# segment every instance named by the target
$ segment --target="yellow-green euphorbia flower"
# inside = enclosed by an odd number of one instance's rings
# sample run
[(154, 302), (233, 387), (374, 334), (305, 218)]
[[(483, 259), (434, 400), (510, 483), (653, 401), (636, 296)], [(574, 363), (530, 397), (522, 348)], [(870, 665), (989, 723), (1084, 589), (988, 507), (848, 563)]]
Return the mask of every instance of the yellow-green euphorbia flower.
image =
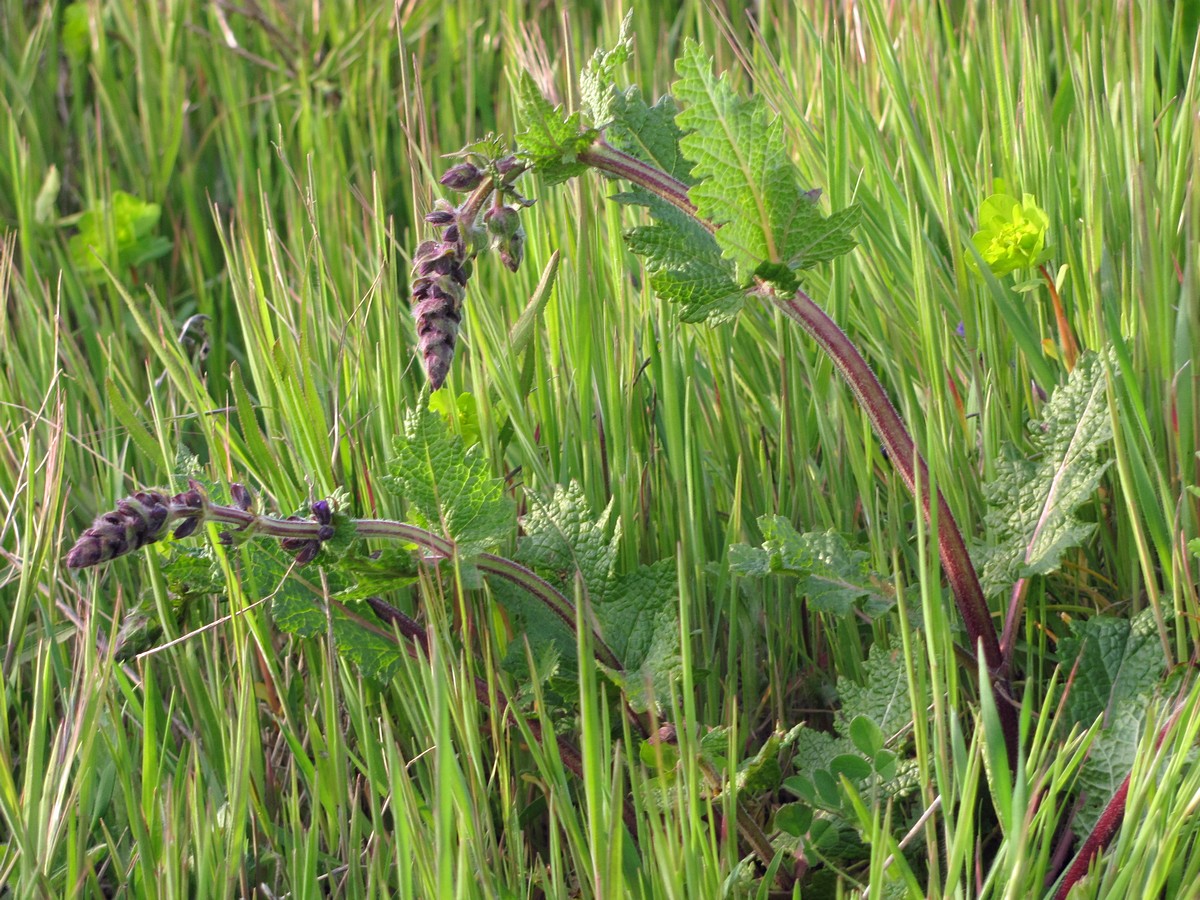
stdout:
[(972, 236), (974, 246), (995, 275), (1000, 276), (1021, 268), (1030, 268), (1043, 262), (1048, 256), (1045, 239), (1049, 224), (1048, 216), (1036, 203), (1032, 194), (1024, 194), (1020, 201), (1008, 194), (996, 193), (984, 200), (979, 211), (979, 231)]

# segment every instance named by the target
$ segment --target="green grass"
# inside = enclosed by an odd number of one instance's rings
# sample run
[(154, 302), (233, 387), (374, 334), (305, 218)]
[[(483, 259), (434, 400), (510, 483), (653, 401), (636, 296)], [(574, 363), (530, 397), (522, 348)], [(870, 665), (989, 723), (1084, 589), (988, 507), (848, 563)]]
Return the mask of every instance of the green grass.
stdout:
[[(454, 598), (431, 578), (388, 599), (424, 618), (434, 650), (383, 686), (369, 683), (324, 640), (281, 636), (260, 601), (274, 590), (230, 568), (227, 590), (177, 609), (154, 547), (80, 576), (62, 563), (74, 533), (135, 488), (179, 485), (179, 450), (196, 454), (210, 480), (246, 482), (286, 511), (343, 487), (358, 515), (403, 518), (402, 501), (379, 489), (392, 438), (423, 386), (405, 282), (446, 154), (486, 132), (514, 133), (512, 78), (526, 68), (574, 106), (576, 73), (595, 47), (614, 43), (623, 12), (608, 4), (455, 2), (260, 4), (89, 0), (87, 59), (64, 55), (61, 5), (0, 0), (0, 343), (7, 377), (0, 385), (0, 615), (8, 624), (0, 718), (0, 897), (763, 897), (770, 886), (734, 839), (732, 794), (706, 791), (695, 744), (705, 729), (729, 725), (728, 757), (751, 757), (774, 728), (830, 724), (839, 678), (861, 682), (871, 645), (899, 651), (916, 720), (892, 745), (913, 765), (912, 793), (893, 801), (863, 792), (852, 804), (865, 855), (814, 869), (803, 896), (1040, 897), (1092, 732), (1066, 735), (1060, 705), (1071, 673), (1056, 669), (1055, 649), (1071, 621), (1147, 610), (1173, 670), (1140, 730), (1127, 822), (1079, 896), (1190, 896), (1197, 878), (1196, 690), (1185, 673), (1200, 637), (1197, 559), (1185, 545), (1200, 532), (1200, 348), (1200, 95), (1196, 3), (994, 4), (765, 4), (751, 27), (743, 4), (636, 5), (631, 79), (653, 95), (668, 91), (680, 42), (690, 36), (780, 113), (796, 164), (833, 208), (862, 203), (859, 250), (814, 273), (806, 286), (876, 367), (967, 535), (985, 540), (983, 484), (1011, 445), (1020, 451), (1063, 365), (1019, 342), (1057, 336), (1048, 296), (982, 280), (966, 266), (974, 212), (996, 178), (1035, 196), (1051, 217), (1052, 266), (1066, 265), (1062, 299), (1082, 347), (1117, 349), (1108, 389), (1114, 462), (1085, 515), (1099, 527), (1058, 573), (1032, 582), (1020, 637), (1028, 755), (1012, 785), (990, 760), (996, 741), (972, 671), (955, 663), (956, 617), (947, 614), (932, 540), (832, 365), (796, 327), (767, 308), (747, 309), (733, 327), (684, 326), (652, 294), (620, 234), (636, 222), (593, 177), (552, 193), (533, 184), (526, 263), (515, 277), (487, 261), (476, 270), (449, 390), (475, 396), (487, 458), (520, 499), (577, 479), (595, 510), (612, 501), (623, 528), (618, 570), (669, 557), (678, 563), (686, 668), (661, 717), (680, 726), (681, 790), (663, 799), (599, 673), (583, 671), (577, 721), (554, 721), (551, 703), (531, 703), (513, 724), (475, 695), (474, 677), (516, 693), (499, 664), (511, 636), (482, 591)], [(756, 541), (761, 514), (851, 536), (897, 593), (898, 610), (869, 621), (808, 613), (788, 583), (739, 581), (728, 572), (728, 545)], [(137, 268), (89, 275), (67, 248), (80, 215), (122, 190), (159, 205), (171, 253)], [(115, 659), (117, 630), (139, 604), (164, 625), (151, 656)], [(562, 254), (554, 289), (520, 354), (508, 338), (556, 250)], [(580, 780), (528, 728), (534, 717), (578, 743), (586, 768)], [(202, 362), (175, 338), (191, 315), (205, 314), (209, 353)], [(1157, 757), (1153, 741), (1177, 691), (1185, 709)], [(779, 796), (743, 796), (765, 828)], [(626, 795), (639, 813), (636, 837), (619, 827)], [(52, 168), (62, 180), (51, 208), (38, 201)]]

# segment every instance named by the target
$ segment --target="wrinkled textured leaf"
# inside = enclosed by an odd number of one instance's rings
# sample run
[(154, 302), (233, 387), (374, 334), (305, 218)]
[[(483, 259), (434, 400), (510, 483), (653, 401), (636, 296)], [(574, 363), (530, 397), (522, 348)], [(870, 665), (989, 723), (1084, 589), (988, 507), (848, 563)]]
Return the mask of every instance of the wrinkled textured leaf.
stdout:
[(332, 605), (330, 612), (330, 620), (335, 644), (339, 653), (357, 665), (365, 677), (381, 684), (387, 683), (395, 674), (406, 651), (401, 643), (388, 632), (387, 626), (368, 627), (362, 620), (370, 623), (370, 617), (364, 614), (357, 618), (338, 605)]
[(1095, 526), (1077, 519), (1075, 512), (1093, 495), (1109, 462), (1100, 460), (1100, 451), (1113, 435), (1105, 394), (1104, 362), (1094, 354), (1084, 354), (1066, 384), (1057, 388), (1045, 409), (1045, 420), (1031, 429), (1032, 459), (1009, 459), (1000, 463), (995, 478), (983, 487), (989, 510), (985, 518), (990, 542), (978, 549), (982, 584), (989, 595), (1004, 590), (1019, 578), (1051, 573), (1060, 566), (1064, 552), (1085, 542)]
[(849, 234), (861, 215), (855, 206), (827, 218), (819, 210), (815, 195), (799, 186), (797, 171), (788, 156), (781, 121), (770, 112), (761, 97), (740, 98), (726, 79), (713, 77), (710, 60), (694, 42), (688, 41), (675, 67), (680, 77), (674, 86), (675, 96), (683, 107), (676, 120), (686, 133), (679, 143), (684, 154), (693, 163), (692, 176), (698, 181), (688, 192), (700, 215), (719, 226), (715, 236), (726, 257), (736, 263), (739, 280), (747, 280), (764, 262), (780, 263), (792, 270), (803, 269), (850, 251), (856, 244)]
[(573, 482), (565, 487), (557, 486), (553, 497), (545, 503), (531, 497), (530, 510), (522, 523), (527, 536), (519, 543), (516, 560), (527, 566), (570, 595), (575, 574), (579, 574), (589, 595), (599, 597), (603, 596), (611, 579), (620, 535), (619, 523), (615, 526), (611, 538), (607, 535), (612, 503), (599, 516), (594, 518), (579, 483)]
[(889, 604), (890, 600), (867, 566), (867, 553), (852, 548), (842, 536), (833, 531), (798, 533), (786, 518), (778, 516), (763, 516), (758, 523), (765, 539), (761, 547), (735, 545), (730, 548), (729, 560), (732, 571), (749, 576), (780, 574), (790, 575), (799, 579), (798, 592), (806, 596), (813, 610), (845, 615), (852, 611), (857, 600), (868, 598), (880, 604)]
[(1079, 835), (1089, 833), (1109, 799), (1131, 769), (1149, 701), (1161, 681), (1167, 663), (1152, 610), (1146, 610), (1132, 620), (1102, 616), (1071, 623), (1071, 634), (1059, 640), (1059, 657), (1064, 667), (1077, 669), (1065, 704), (1065, 723), (1090, 727), (1098, 716), (1104, 716), (1103, 730), (1093, 743), (1080, 776), (1080, 788), (1088, 793), (1074, 828)]
[(838, 685), (842, 706), (837, 716), (838, 732), (848, 736), (850, 725), (857, 716), (865, 716), (877, 725), (888, 740), (911, 723), (913, 716), (908, 690), (908, 681), (902, 653), (898, 650), (888, 650), (873, 644), (865, 664), (866, 680), (862, 685), (845, 678), (839, 678)]
[(528, 72), (523, 72), (519, 79), (517, 86), (518, 118), (525, 130), (518, 135), (520, 152), (549, 184), (559, 183), (584, 172), (587, 167), (578, 161), (578, 154), (591, 145), (597, 136), (596, 129), (583, 129), (579, 112), (565, 116), (545, 98)]
[[(633, 708), (644, 708), (655, 698), (665, 696), (680, 667), (677, 609), (678, 588), (674, 561), (669, 559), (619, 575), (613, 572), (620, 532), (619, 520), (610, 527), (611, 506), (598, 516), (592, 512), (580, 487), (574, 483), (557, 489), (549, 501), (534, 504), (522, 523), (525, 534), (519, 541), (515, 559), (534, 570), (574, 601), (577, 575), (582, 581), (588, 603), (601, 637), (622, 665), (623, 672), (608, 672), (624, 689)], [(517, 621), (532, 647), (550, 643), (557, 648), (565, 672), (574, 671), (578, 663), (576, 640), (571, 629), (528, 594), (496, 580), (491, 585), (496, 598)]]
[(605, 589), (602, 600), (593, 605), (603, 638), (629, 672), (652, 670), (656, 667), (671, 662), (662, 655), (678, 657), (678, 632), (676, 620), (678, 590), (675, 561), (669, 558), (648, 566), (644, 566), (613, 579)]
[[(806, 728), (799, 729), (792, 742), (795, 768), (802, 773), (829, 773), (838, 758), (845, 755), (861, 755), (850, 736), (852, 724), (860, 717), (867, 719), (878, 729), (885, 741), (891, 742), (895, 735), (909, 726), (913, 718), (903, 657), (899, 650), (886, 650), (874, 644), (865, 663), (866, 681), (861, 684), (844, 677), (838, 679), (838, 689), (842, 705), (835, 717), (836, 736)], [(912, 770), (908, 768), (890, 777), (880, 777), (880, 787), (885, 793), (896, 796), (912, 788), (914, 782)]]
[(460, 437), (451, 434), (443, 418), (429, 409), (419, 408), (407, 411), (402, 433), (395, 437), (393, 446), (395, 457), (389, 464), (390, 474), (383, 478), (384, 485), (405, 499), (420, 524), (457, 542), (460, 556), (467, 557), (493, 546), (510, 533), (514, 522), (514, 510), (510, 499), (505, 496), (503, 482), (492, 475), (479, 447), (464, 450)]
[(642, 257), (650, 278), (650, 285), (660, 299), (681, 304), (680, 319), (686, 322), (698, 322), (708, 319), (717, 320), (732, 317), (744, 303), (745, 288), (734, 280), (734, 266), (723, 257), (715, 238), (694, 219), (660, 201), (645, 200), (656, 220), (655, 224), (632, 229), (625, 236), (632, 252)]

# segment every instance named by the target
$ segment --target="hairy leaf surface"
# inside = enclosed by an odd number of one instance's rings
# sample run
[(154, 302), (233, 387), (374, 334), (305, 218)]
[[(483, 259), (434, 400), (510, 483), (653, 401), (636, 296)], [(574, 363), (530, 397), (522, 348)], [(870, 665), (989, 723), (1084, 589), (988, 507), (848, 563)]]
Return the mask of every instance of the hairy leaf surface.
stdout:
[(989, 508), (985, 521), (989, 531), (990, 544), (979, 549), (982, 585), (989, 594), (1005, 590), (1019, 578), (1050, 573), (1060, 567), (1063, 553), (1085, 541), (1095, 526), (1076, 518), (1076, 510), (1092, 497), (1109, 462), (1100, 459), (1100, 452), (1113, 436), (1105, 392), (1104, 362), (1093, 353), (1082, 356), (1067, 383), (1056, 389), (1045, 410), (1045, 420), (1031, 428), (1032, 458), (1010, 458), (998, 464), (996, 477), (983, 488)]
[(760, 97), (740, 98), (725, 78), (714, 78), (710, 60), (696, 43), (688, 41), (677, 64), (678, 79), (673, 88), (683, 108), (676, 121), (687, 132), (679, 144), (685, 156), (693, 162), (692, 174), (698, 182), (688, 192), (700, 215), (717, 225), (716, 238), (725, 256), (736, 264), (739, 280), (747, 280), (765, 263), (781, 264), (791, 271), (807, 268), (850, 251), (856, 244), (849, 234), (861, 215), (855, 205), (827, 218), (818, 210), (816, 193), (801, 188), (797, 172), (787, 153), (782, 124)]
[(1094, 741), (1080, 775), (1080, 787), (1087, 795), (1073, 828), (1081, 836), (1090, 832), (1104, 807), (1132, 767), (1150, 698), (1159, 686), (1167, 662), (1152, 610), (1147, 609), (1131, 620), (1105, 616), (1071, 622), (1071, 634), (1059, 640), (1059, 657), (1065, 667), (1076, 669), (1065, 703), (1065, 723), (1089, 728), (1099, 716), (1104, 716), (1104, 728)]
[[(547, 502), (534, 501), (522, 524), (525, 535), (519, 540), (515, 559), (543, 577), (575, 602), (578, 578), (585, 591), (583, 598), (604, 641), (621, 663), (624, 673), (609, 672), (627, 690), (629, 702), (636, 708), (646, 705), (652, 696), (661, 697), (680, 666), (679, 639), (676, 615), (678, 591), (674, 561), (669, 559), (622, 574), (613, 571), (620, 534), (619, 520), (610, 527), (611, 505), (597, 516), (591, 509), (578, 483), (558, 488)], [(539, 602), (513, 587), (497, 582), (492, 587), (501, 603), (518, 618), (532, 647), (551, 642), (556, 646), (565, 669), (572, 670), (579, 664), (574, 634)]]
[(748, 576), (783, 574), (799, 578), (798, 592), (806, 596), (813, 610), (843, 615), (852, 611), (856, 602), (864, 598), (874, 601), (874, 605), (890, 606), (890, 600), (877, 580), (870, 573), (865, 552), (851, 548), (845, 538), (833, 531), (799, 533), (785, 517), (764, 515), (758, 522), (765, 538), (762, 546), (735, 545), (730, 548), (730, 565), (733, 571)]
[(395, 457), (389, 464), (389, 474), (382, 479), (387, 487), (404, 498), (420, 524), (457, 542), (460, 556), (467, 557), (493, 546), (510, 533), (514, 520), (513, 504), (504, 494), (504, 482), (492, 476), (479, 446), (464, 451), (462, 440), (451, 433), (441, 415), (426, 408), (415, 408), (406, 413), (402, 433), (395, 437), (393, 446)]
[(548, 184), (557, 184), (586, 171), (586, 166), (578, 161), (578, 154), (591, 145), (597, 136), (596, 129), (582, 129), (580, 112), (565, 115), (545, 98), (529, 73), (525, 71), (519, 78), (517, 86), (518, 117), (525, 130), (518, 135), (521, 153), (546, 180)]

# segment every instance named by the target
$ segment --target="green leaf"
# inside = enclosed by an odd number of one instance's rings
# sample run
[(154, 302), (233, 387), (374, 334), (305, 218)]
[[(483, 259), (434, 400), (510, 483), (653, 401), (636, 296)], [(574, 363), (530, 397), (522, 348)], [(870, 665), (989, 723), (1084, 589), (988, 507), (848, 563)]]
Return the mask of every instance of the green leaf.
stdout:
[(597, 49), (579, 78), (580, 93), (583, 109), (598, 128), (606, 128), (614, 117), (613, 103), (619, 95), (613, 81), (614, 72), (630, 58), (633, 40), (630, 30), (632, 14), (631, 9), (622, 20), (617, 43), (611, 50)]
[(758, 522), (765, 539), (761, 547), (735, 545), (730, 548), (729, 561), (733, 572), (749, 576), (776, 574), (792, 575), (800, 580), (796, 591), (806, 596), (815, 611), (844, 615), (852, 612), (857, 601), (864, 598), (887, 607), (891, 602), (879, 583), (870, 573), (865, 552), (851, 548), (844, 538), (835, 531), (799, 533), (785, 517), (764, 515)]
[(448, 425), (456, 425), (452, 430), (461, 436), (465, 445), (469, 447), (480, 441), (480, 430), (477, 399), (473, 395), (467, 392), (460, 393), (457, 398), (451, 399), (449, 391), (439, 391), (432, 392), (428, 403), (429, 409), (441, 415)]
[(871, 765), (861, 756), (851, 753), (837, 755), (830, 763), (830, 773), (836, 776), (844, 776), (852, 781), (860, 781), (870, 777), (873, 771)]
[(608, 524), (612, 509), (611, 501), (600, 516), (594, 518), (579, 482), (572, 481), (567, 487), (557, 486), (550, 501), (542, 501), (534, 496), (530, 498), (530, 510), (521, 523), (527, 535), (520, 541), (515, 559), (533, 570), (570, 596), (576, 573), (580, 575), (590, 597), (603, 598), (609, 587), (621, 532), (619, 522), (614, 526), (610, 538)]
[(669, 696), (670, 683), (678, 677), (681, 668), (680, 641), (677, 616), (678, 593), (675, 560), (668, 558), (613, 579), (604, 592), (602, 602), (592, 604), (603, 638), (624, 667), (624, 675), (616, 679), (624, 689), (630, 704), (638, 711)]
[(410, 546), (406, 545), (400, 549), (394, 546), (385, 547), (369, 555), (361, 551), (349, 553), (340, 559), (339, 565), (343, 574), (352, 582), (351, 586), (335, 593), (334, 599), (347, 603), (394, 590), (415, 582), (418, 577), (417, 565)]
[(770, 736), (753, 758), (742, 761), (734, 778), (734, 784), (737, 792), (757, 796), (774, 792), (782, 784), (782, 773), (778, 758), (781, 745), (780, 738), (778, 734)]
[(813, 811), (811, 807), (803, 803), (795, 802), (782, 805), (776, 810), (774, 820), (774, 827), (796, 837), (800, 837), (807, 833), (813, 821)]
[(1093, 496), (1108, 463), (1100, 460), (1100, 451), (1113, 437), (1105, 390), (1104, 364), (1096, 354), (1084, 354), (1066, 384), (1057, 388), (1045, 409), (1045, 419), (1031, 428), (1032, 459), (1012, 458), (999, 462), (995, 478), (983, 487), (989, 510), (985, 517), (990, 543), (977, 549), (983, 587), (989, 595), (1006, 590), (1019, 578), (1047, 574), (1059, 568), (1064, 552), (1086, 540), (1095, 526), (1077, 519), (1075, 511)]
[(873, 757), (884, 747), (885, 737), (879, 726), (867, 716), (858, 715), (850, 722), (848, 733), (855, 747), (866, 756)]
[(765, 262), (781, 263), (791, 270), (803, 269), (850, 251), (856, 245), (849, 233), (858, 220), (859, 210), (853, 206), (827, 219), (819, 210), (815, 193), (800, 188), (797, 171), (787, 154), (782, 125), (759, 96), (748, 100), (738, 97), (726, 79), (713, 77), (710, 60), (694, 42), (688, 41), (676, 66), (680, 79), (674, 84), (675, 96), (684, 107), (677, 117), (678, 126), (688, 131), (679, 143), (684, 154), (693, 164), (692, 175), (698, 180), (688, 193), (700, 216), (718, 225), (716, 236), (725, 256), (737, 265), (738, 280), (745, 281)]
[(518, 135), (521, 155), (527, 159), (535, 170), (551, 185), (564, 181), (585, 171), (587, 167), (578, 161), (578, 154), (592, 145), (598, 133), (595, 129), (582, 129), (579, 112), (564, 116), (560, 108), (553, 107), (543, 95), (528, 72), (522, 72), (517, 85), (518, 118), (525, 130)]
[(1152, 610), (1147, 609), (1131, 620), (1100, 615), (1083, 621), (1072, 620), (1070, 634), (1060, 639), (1057, 652), (1063, 668), (1067, 670), (1077, 667), (1065, 705), (1066, 722), (1090, 726), (1098, 716), (1132, 708), (1144, 711), (1145, 700), (1159, 684), (1167, 663)]
[(686, 184), (690, 184), (690, 164), (682, 154), (679, 144), (682, 133), (675, 121), (677, 110), (673, 99), (666, 94), (652, 106), (647, 105), (640, 89), (633, 85), (623, 91), (614, 84), (615, 72), (631, 57), (632, 41), (628, 28), (631, 18), (632, 11), (623, 20), (618, 44), (611, 50), (597, 50), (580, 77), (580, 92), (584, 110), (597, 128), (603, 129), (605, 140), (614, 147), (656, 167)]
[[(678, 592), (674, 559), (669, 559), (619, 575), (613, 572), (621, 533), (619, 520), (610, 525), (611, 505), (598, 516), (593, 513), (579, 485), (575, 482), (556, 489), (549, 501), (532, 498), (514, 559), (528, 567), (573, 599), (578, 576), (601, 636), (622, 666), (622, 672), (609, 670), (610, 677), (626, 690), (630, 704), (640, 709), (668, 693), (670, 681), (678, 675), (680, 659), (677, 607)], [(565, 671), (578, 665), (576, 639), (570, 628), (527, 593), (495, 580), (490, 587), (500, 603), (517, 619), (532, 647), (552, 642), (561, 655)]]
[(464, 451), (461, 438), (451, 434), (441, 415), (426, 408), (416, 408), (406, 412), (402, 434), (395, 437), (393, 445), (395, 457), (389, 464), (389, 474), (382, 479), (387, 487), (404, 498), (420, 524), (453, 540), (458, 544), (460, 556), (465, 558), (494, 546), (510, 533), (514, 520), (512, 501), (505, 496), (503, 481), (493, 477), (479, 446)]
[(63, 9), (60, 37), (65, 54), (72, 65), (77, 66), (85, 62), (90, 54), (91, 44), (91, 29), (88, 2), (72, 2)]
[(399, 639), (387, 632), (387, 626), (372, 623), (353, 614), (339, 604), (332, 604), (330, 611), (330, 620), (335, 644), (340, 655), (357, 664), (365, 677), (380, 684), (385, 684), (390, 681), (398, 669), (405, 651)]
[(1071, 634), (1061, 639), (1058, 646), (1060, 662), (1065, 670), (1076, 669), (1066, 701), (1064, 725), (1078, 724), (1089, 728), (1099, 716), (1104, 716), (1104, 728), (1093, 742), (1080, 775), (1079, 788), (1087, 794), (1074, 827), (1077, 834), (1089, 834), (1107, 802), (1132, 767), (1150, 698), (1159, 686), (1167, 663), (1152, 610), (1147, 609), (1131, 620), (1102, 616), (1071, 623)]
[(729, 319), (739, 311), (744, 301), (745, 289), (735, 281), (733, 265), (723, 257), (715, 238), (693, 218), (660, 201), (645, 201), (657, 219), (655, 224), (632, 229), (625, 236), (632, 252), (643, 257), (652, 288), (660, 299), (681, 304), (680, 319), (686, 322)]
[(161, 208), (159, 204), (145, 202), (132, 194), (116, 190), (109, 201), (85, 212), (78, 221), (78, 233), (70, 238), (68, 247), (73, 263), (85, 272), (95, 276), (103, 273), (104, 266), (117, 269), (136, 267), (168, 253), (173, 245), (168, 239), (154, 234), (161, 216)]
[(898, 650), (888, 650), (873, 644), (865, 664), (866, 680), (861, 685), (846, 678), (839, 678), (838, 685), (842, 706), (837, 717), (838, 733), (847, 734), (850, 725), (858, 715), (865, 716), (877, 725), (888, 739), (912, 723), (913, 717), (908, 691), (908, 681), (902, 653)]

